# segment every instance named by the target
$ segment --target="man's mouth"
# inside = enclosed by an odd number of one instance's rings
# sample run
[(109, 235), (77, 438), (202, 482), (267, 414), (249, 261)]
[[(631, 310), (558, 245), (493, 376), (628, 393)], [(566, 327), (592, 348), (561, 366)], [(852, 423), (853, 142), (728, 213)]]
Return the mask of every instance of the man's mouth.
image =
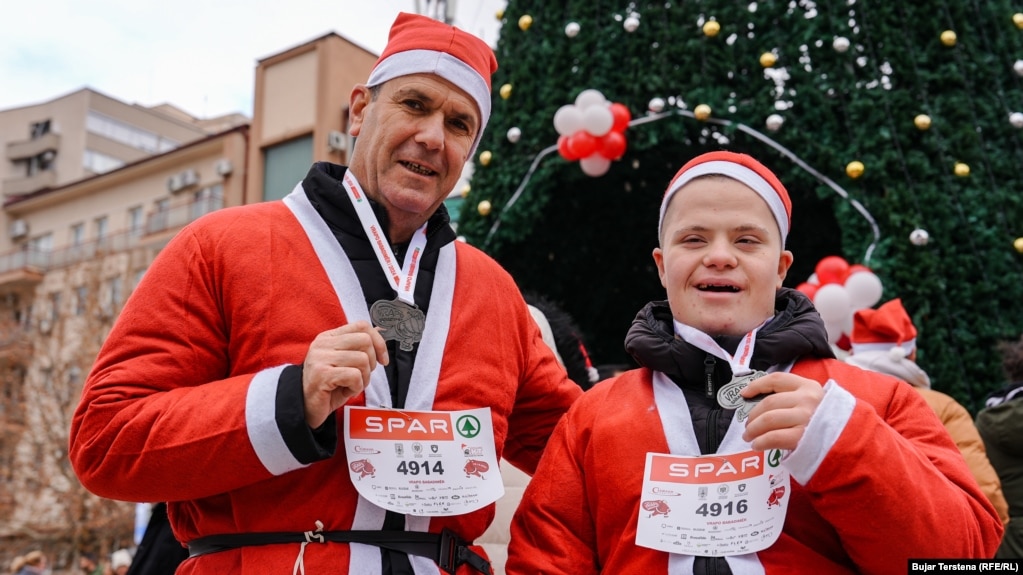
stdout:
[(419, 164), (405, 161), (398, 162), (411, 171), (418, 174), (426, 176), (431, 176), (436, 175), (436, 172)]
[(696, 286), (700, 291), (704, 291), (724, 293), (737, 293), (741, 290), (736, 286), (729, 284), (707, 283), (701, 283)]

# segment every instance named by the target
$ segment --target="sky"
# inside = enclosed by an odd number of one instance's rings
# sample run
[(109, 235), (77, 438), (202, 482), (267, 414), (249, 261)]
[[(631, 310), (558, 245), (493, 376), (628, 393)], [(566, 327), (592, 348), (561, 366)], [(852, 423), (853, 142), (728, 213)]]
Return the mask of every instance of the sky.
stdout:
[[(6, 0), (0, 16), (0, 110), (41, 103), (87, 87), (128, 103), (149, 106), (170, 103), (201, 119), (237, 112), (251, 117), (255, 65), (258, 61), (333, 31), (376, 54), (383, 50), (390, 25), (400, 11), (436, 14), (437, 0), (87, 0), (52, 0), (45, 2)], [(448, 0), (456, 8), (453, 24), (484, 39), (491, 46), (496, 45), (500, 25), (495, 14), (506, 4), (506, 0)]]

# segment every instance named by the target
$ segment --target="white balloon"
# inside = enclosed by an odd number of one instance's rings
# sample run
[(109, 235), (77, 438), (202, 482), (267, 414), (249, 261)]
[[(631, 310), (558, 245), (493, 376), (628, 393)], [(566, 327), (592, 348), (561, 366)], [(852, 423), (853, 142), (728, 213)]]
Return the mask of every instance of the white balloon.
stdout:
[(588, 89), (581, 92), (577, 97), (575, 101), (575, 105), (584, 111), (591, 106), (601, 105), (605, 106), (609, 103), (607, 101), (601, 92), (595, 89)]
[(813, 285), (819, 285), (819, 280), (816, 273), (813, 273), (808, 277), (807, 282)]
[(583, 111), (583, 125), (587, 132), (597, 137), (600, 137), (607, 134), (613, 126), (614, 120), (610, 107), (604, 106), (590, 106)]
[(846, 280), (844, 285), (849, 295), (852, 310), (857, 310), (871, 307), (880, 301), (882, 295), (883, 289), (882, 283), (876, 274), (868, 271), (859, 271), (850, 275)]
[(579, 163), (581, 168), (584, 173), (592, 177), (598, 177), (604, 175), (609, 169), (611, 161), (596, 153), (595, 153), (587, 157), (580, 159)]
[(831, 322), (825, 322), (826, 329), (829, 343), (836, 344), (843, 334), (848, 335), (851, 333), (853, 326), (853, 314), (849, 314), (837, 321)]
[(816, 293), (814, 299), (814, 305), (825, 323), (835, 323), (841, 321), (852, 313), (852, 309), (850, 299), (848, 292), (844, 286), (837, 284), (827, 284), (820, 287)]
[(559, 135), (571, 136), (583, 128), (583, 116), (582, 111), (579, 107), (569, 104), (559, 108), (555, 114), (553, 120), (554, 126)]

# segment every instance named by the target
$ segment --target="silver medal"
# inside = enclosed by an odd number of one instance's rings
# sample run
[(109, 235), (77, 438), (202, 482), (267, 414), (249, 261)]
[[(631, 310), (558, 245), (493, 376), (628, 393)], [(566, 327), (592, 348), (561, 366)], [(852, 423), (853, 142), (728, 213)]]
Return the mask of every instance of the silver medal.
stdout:
[(425, 315), (418, 307), (409, 304), (399, 299), (393, 300), (379, 300), (371, 305), (370, 315), (375, 326), (385, 328), (380, 332), (385, 340), (395, 340), (399, 342), (400, 350), (411, 351), (415, 343), (421, 341), (425, 325)]
[(759, 396), (749, 399), (742, 397), (739, 393), (754, 380), (767, 375), (766, 372), (757, 370), (742, 375), (734, 376), (730, 382), (719, 389), (717, 395), (717, 401), (720, 406), (725, 409), (736, 409), (737, 416), (739, 421), (744, 421), (752, 410), (764, 396)]

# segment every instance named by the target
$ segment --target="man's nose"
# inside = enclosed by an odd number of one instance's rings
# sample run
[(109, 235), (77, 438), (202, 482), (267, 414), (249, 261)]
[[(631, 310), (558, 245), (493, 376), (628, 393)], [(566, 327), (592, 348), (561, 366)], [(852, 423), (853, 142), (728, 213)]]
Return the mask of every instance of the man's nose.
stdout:
[(416, 136), (416, 141), (431, 150), (443, 149), (445, 135), (444, 128), (444, 118), (443, 114), (437, 113), (432, 113), (420, 119)]
[(713, 240), (708, 246), (703, 261), (704, 265), (711, 267), (731, 267), (735, 266), (737, 261), (735, 255), (733, 247), (729, 241), (723, 240)]

